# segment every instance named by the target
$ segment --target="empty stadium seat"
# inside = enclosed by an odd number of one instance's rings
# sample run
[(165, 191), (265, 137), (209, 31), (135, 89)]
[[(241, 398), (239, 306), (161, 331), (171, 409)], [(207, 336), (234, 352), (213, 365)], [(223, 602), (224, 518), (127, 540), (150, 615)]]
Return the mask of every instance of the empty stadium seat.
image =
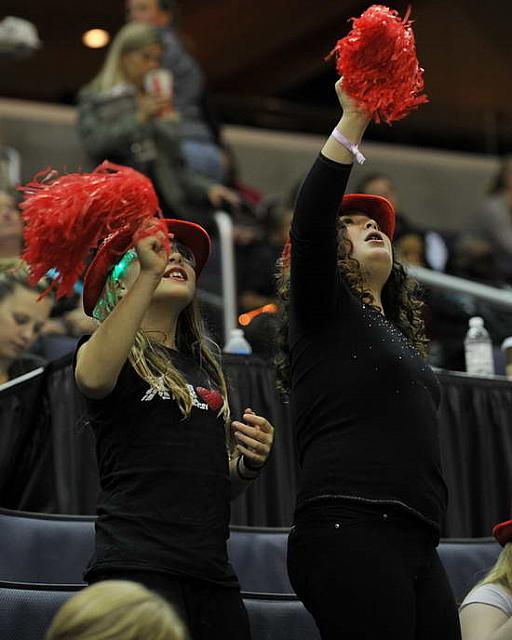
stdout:
[(82, 573), (93, 551), (94, 543), (94, 517), (48, 515), (44, 514), (36, 514), (0, 509), (0, 580), (17, 582), (66, 584), (73, 583), (83, 583)]
[(502, 548), (493, 537), (488, 538), (452, 539), (443, 539), (438, 548), (438, 553), (447, 573), (456, 601), (460, 604), (467, 593), (488, 571), (495, 563)]
[(238, 576), (242, 591), (282, 594), (290, 594), (294, 593), (288, 578), (286, 563), (288, 528), (264, 528), (233, 526), (228, 543), (228, 554)]
[(5, 640), (42, 640), (55, 614), (61, 605), (81, 589), (82, 585), (56, 585), (9, 582), (0, 581), (0, 639)]

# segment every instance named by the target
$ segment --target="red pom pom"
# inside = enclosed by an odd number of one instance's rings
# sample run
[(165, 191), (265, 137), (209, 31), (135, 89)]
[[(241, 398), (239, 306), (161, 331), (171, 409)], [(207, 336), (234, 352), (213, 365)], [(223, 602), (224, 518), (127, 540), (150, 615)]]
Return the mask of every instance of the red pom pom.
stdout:
[[(140, 226), (159, 212), (158, 200), (150, 179), (131, 168), (104, 162), (91, 173), (80, 174), (76, 173), (60, 176), (53, 170), (38, 173), (32, 182), (19, 188), (24, 194), (24, 201), (21, 205), (24, 222), (25, 250), (22, 257), (30, 265), (31, 281), (35, 283), (53, 268), (59, 273), (52, 286), (57, 289), (57, 297), (69, 294), (82, 273), (89, 253), (96, 248), (105, 237), (114, 232), (132, 238), (139, 229), (139, 239), (156, 231), (154, 225)], [(161, 229), (167, 234), (165, 225), (161, 222)]]
[(403, 21), (396, 11), (381, 5), (372, 5), (358, 18), (352, 18), (353, 26), (349, 34), (338, 41), (330, 55), (336, 55), (336, 66), (339, 73), (343, 78), (343, 90), (364, 109), (375, 122), (385, 121), (389, 124), (393, 121), (404, 118), (409, 112), (428, 100), (427, 96), (420, 93), (424, 90), (423, 72), (417, 60), (414, 37), (408, 11)]

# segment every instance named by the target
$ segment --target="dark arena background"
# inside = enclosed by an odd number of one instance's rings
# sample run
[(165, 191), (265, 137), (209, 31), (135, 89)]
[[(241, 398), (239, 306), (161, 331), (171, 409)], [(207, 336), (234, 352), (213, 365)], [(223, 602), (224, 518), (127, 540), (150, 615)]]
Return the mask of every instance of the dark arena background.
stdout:
[[(334, 85), (339, 76), (329, 53), (371, 3), (348, 0), (185, 0), (162, 3), (181, 48), (169, 108), (175, 118), (168, 164), (156, 167), (163, 148), (150, 130), (166, 110), (139, 111), (112, 117), (100, 134), (99, 121), (112, 105), (90, 106), (91, 82), (103, 66), (114, 38), (128, 19), (128, 1), (2, 0), (0, 7), (0, 638), (26, 640), (43, 638), (57, 609), (86, 586), (82, 575), (94, 549), (98, 500), (105, 489), (89, 406), (75, 384), (74, 355), (80, 336), (94, 333), (99, 324), (83, 311), (84, 278), (97, 246), (91, 246), (81, 276), (63, 298), (37, 300), (41, 291), (26, 281), (27, 215), (22, 221), (24, 195), (19, 188), (40, 172), (85, 173), (105, 160), (134, 167), (151, 179), (165, 216), (202, 224), (212, 239), (212, 250), (197, 286), (197, 298), (227, 381), (232, 420), (240, 421), (247, 406), (274, 426), (274, 445), (257, 479), (231, 503), (228, 555), (238, 577), (254, 640), (314, 640), (321, 637), (313, 618), (296, 595), (287, 573), (287, 542), (301, 485), (303, 452), (298, 443), (296, 399), (278, 387), (275, 364), (283, 305), (275, 275), (286, 261), (290, 225), (301, 184), (341, 115)], [(494, 525), (510, 520), (512, 499), (512, 111), (510, 26), (512, 2), (414, 0), (410, 14), (428, 102), (392, 124), (369, 123), (361, 147), (367, 162), (353, 167), (346, 192), (386, 197), (397, 215), (392, 254), (416, 282), (414, 293), (422, 300), (421, 321), (429, 341), (426, 358), (439, 383), (440, 401), (436, 410), (442, 471), (450, 499), (442, 519), (438, 552), (458, 605), (495, 562), (502, 548), (492, 533)], [(474, 368), (469, 321), (483, 317), (485, 332), (476, 337), (488, 356), (487, 364)], [(138, 86), (126, 76), (127, 100), (139, 105), (152, 93), (147, 82)], [(9, 305), (16, 286), (34, 297), (29, 309)], [(321, 324), (330, 312), (327, 299), (312, 298), (311, 311)], [(59, 282), (58, 264), (50, 264), (54, 245), (49, 245), (47, 282)], [(75, 246), (77, 233), (59, 227), (63, 245)], [(328, 385), (336, 389), (336, 377), (345, 364), (336, 360)], [(388, 6), (405, 17), (410, 2), (392, 2)], [(323, 412), (323, 387), (311, 405)], [(372, 388), (365, 402), (380, 409)], [(190, 91), (181, 113), (180, 91)], [(138, 0), (141, 6), (156, 6), (159, 0)], [(32, 311), (39, 304), (49, 306), (41, 316)], [(399, 398), (388, 405), (389, 422)], [(11, 284), (22, 270), (25, 282)], [(157, 385), (147, 393), (166, 395)], [(388, 362), (389, 381), (396, 372)], [(110, 147), (103, 140), (119, 137)], [(352, 392), (344, 385), (338, 396)]]

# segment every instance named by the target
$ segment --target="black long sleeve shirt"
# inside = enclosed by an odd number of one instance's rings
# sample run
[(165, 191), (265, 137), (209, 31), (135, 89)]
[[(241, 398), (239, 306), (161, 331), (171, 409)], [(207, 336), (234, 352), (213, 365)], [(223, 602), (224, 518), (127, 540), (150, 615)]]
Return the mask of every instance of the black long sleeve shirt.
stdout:
[(322, 499), (339, 499), (360, 500), (366, 503), (388, 503), (402, 507), (440, 530), (446, 507), (447, 492), (441, 473), (437, 412), (440, 395), (437, 381), (431, 368), (397, 328), (375, 308), (364, 304), (351, 290), (337, 267), (336, 256), (337, 246), (336, 219), (352, 166), (336, 163), (320, 155), (306, 178), (298, 198), (291, 233), (292, 240), (289, 339), (291, 362), (291, 407), (301, 471), (297, 512)]

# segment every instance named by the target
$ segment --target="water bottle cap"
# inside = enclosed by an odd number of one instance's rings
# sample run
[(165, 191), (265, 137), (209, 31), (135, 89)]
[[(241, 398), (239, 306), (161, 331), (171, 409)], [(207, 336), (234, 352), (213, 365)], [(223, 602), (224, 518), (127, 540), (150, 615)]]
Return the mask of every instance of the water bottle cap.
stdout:
[(469, 327), (472, 328), (481, 328), (484, 326), (484, 322), (482, 317), (474, 316), (476, 317), (471, 317), (469, 320)]

